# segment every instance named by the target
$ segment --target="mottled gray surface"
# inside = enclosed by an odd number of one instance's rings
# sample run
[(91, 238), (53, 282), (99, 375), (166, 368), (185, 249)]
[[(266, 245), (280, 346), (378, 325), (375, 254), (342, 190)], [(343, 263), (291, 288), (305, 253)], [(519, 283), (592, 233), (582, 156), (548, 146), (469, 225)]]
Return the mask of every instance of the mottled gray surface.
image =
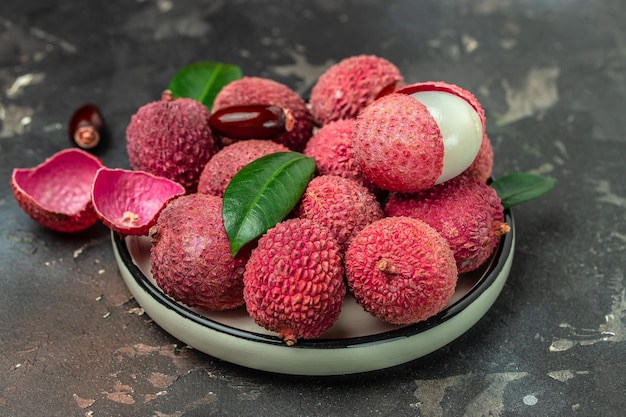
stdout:
[[(626, 408), (626, 285), (624, 274), (626, 187), (625, 183), (626, 127), (626, 10), (620, 0), (584, 1), (495, 0), (461, 1), (178, 1), (164, 0), (87, 2), (19, 0), (0, 4), (0, 409), (1, 416), (332, 416), (355, 415), (398, 416), (617, 416)], [(69, 144), (65, 131), (70, 112), (85, 101), (99, 103), (111, 130), (111, 140), (97, 152), (108, 167), (128, 167), (123, 130), (138, 107), (157, 98), (176, 70), (190, 63), (206, 59), (236, 63), (246, 74), (274, 78), (304, 93), (327, 66), (345, 57), (362, 53), (378, 54), (395, 62), (409, 81), (446, 80), (473, 91), (485, 107), (496, 157), (494, 175), (524, 170), (551, 175), (560, 180), (550, 195), (516, 208), (517, 250), (512, 273), (499, 299), (482, 320), (458, 340), (427, 357), (392, 369), (361, 375), (319, 378), (284, 376), (248, 370), (198, 353), (176, 341), (141, 313), (122, 281), (114, 261), (108, 229), (101, 225), (70, 236), (47, 231), (29, 219), (12, 198), (9, 181), (13, 167), (32, 167)]]

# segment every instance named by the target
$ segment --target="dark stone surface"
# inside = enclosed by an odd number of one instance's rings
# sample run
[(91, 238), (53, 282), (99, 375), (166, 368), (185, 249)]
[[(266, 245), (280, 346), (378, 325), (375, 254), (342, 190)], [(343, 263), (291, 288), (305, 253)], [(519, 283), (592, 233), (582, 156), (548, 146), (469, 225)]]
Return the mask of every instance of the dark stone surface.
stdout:
[[(624, 274), (626, 187), (624, 180), (626, 77), (626, 12), (621, 1), (352, 1), (176, 1), (162, 0), (93, 2), (20, 0), (0, 4), (0, 296), (0, 416), (274, 416), (408, 415), (423, 416), (621, 416), (626, 405), (626, 303)], [(13, 200), (9, 181), (13, 167), (31, 167), (69, 145), (65, 129), (72, 110), (87, 101), (100, 105), (112, 134), (97, 152), (107, 166), (127, 168), (124, 129), (138, 107), (157, 98), (175, 72), (184, 65), (205, 59), (236, 63), (247, 74), (277, 79), (303, 94), (327, 66), (345, 57), (362, 53), (379, 54), (396, 63), (408, 81), (443, 80), (461, 85), (476, 94), (486, 110), (496, 157), (494, 175), (524, 170), (555, 176), (559, 184), (549, 195), (516, 208), (517, 250), (511, 275), (499, 299), (483, 319), (459, 339), (427, 357), (391, 369), (360, 375), (318, 378), (276, 375), (242, 368), (202, 354), (179, 343), (138, 311), (116, 268), (108, 230), (102, 224), (71, 236), (50, 232), (32, 221)]]

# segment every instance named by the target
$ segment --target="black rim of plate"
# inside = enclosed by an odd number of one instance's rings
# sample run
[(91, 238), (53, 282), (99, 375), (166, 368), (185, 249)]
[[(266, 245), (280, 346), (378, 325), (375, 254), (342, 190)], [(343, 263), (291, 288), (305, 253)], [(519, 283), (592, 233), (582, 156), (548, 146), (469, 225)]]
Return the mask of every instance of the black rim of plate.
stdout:
[[(502, 271), (512, 249), (515, 230), (514, 219), (511, 211), (507, 208), (504, 212), (506, 223), (510, 225), (511, 231), (503, 236), (497, 248), (487, 262), (481, 277), (471, 290), (460, 299), (437, 314), (424, 321), (377, 334), (348, 338), (326, 339), (302, 339), (290, 348), (311, 349), (336, 349), (383, 343), (412, 336), (426, 331), (456, 316), (475, 301), (486, 289), (490, 287)], [(209, 329), (247, 340), (262, 343), (284, 346), (283, 342), (276, 336), (252, 332), (226, 325), (197, 313), (171, 299), (148, 279), (134, 262), (126, 244), (125, 237), (117, 233), (113, 233), (115, 245), (122, 261), (138, 285), (153, 298), (165, 307), (173, 311), (182, 317)]]

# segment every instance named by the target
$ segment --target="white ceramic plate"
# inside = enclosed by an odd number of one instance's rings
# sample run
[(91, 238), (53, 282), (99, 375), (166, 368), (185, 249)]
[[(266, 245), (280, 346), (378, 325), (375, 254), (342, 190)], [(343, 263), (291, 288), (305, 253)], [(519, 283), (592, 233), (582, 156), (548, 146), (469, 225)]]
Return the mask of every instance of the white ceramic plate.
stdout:
[(448, 344), (472, 327), (490, 308), (500, 293), (508, 277), (513, 259), (515, 235), (514, 221), (510, 211), (505, 211), (506, 222), (511, 226), (511, 232), (505, 235), (495, 253), (479, 270), (460, 275), (456, 291), (447, 308), (437, 315), (423, 322), (406, 326), (389, 325), (369, 315), (350, 296), (346, 299), (340, 317), (331, 329), (318, 340), (299, 340), (293, 347), (287, 347), (272, 333), (258, 326), (247, 314), (244, 307), (226, 312), (209, 312), (188, 307), (167, 297), (155, 283), (150, 272), (150, 239), (146, 237), (112, 235), (113, 247), (122, 277), (136, 300), (153, 320), (167, 332), (192, 347), (214, 357), (250, 368), (280, 373), (303, 375), (338, 375), (371, 371), (398, 365), (424, 356)]

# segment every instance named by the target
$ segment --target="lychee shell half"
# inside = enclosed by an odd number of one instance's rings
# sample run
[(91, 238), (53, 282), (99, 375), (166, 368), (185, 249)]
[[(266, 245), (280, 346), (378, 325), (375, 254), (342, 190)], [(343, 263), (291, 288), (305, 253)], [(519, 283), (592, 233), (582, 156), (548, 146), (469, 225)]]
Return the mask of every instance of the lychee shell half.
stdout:
[(225, 108), (238, 105), (256, 104), (275, 105), (289, 111), (294, 120), (294, 124), (291, 130), (271, 140), (284, 145), (291, 150), (299, 152), (303, 150), (313, 131), (313, 118), (305, 102), (300, 95), (287, 86), (274, 80), (258, 77), (243, 77), (228, 84), (222, 88), (215, 98), (213, 106), (213, 112)]
[(204, 166), (217, 150), (217, 143), (208, 125), (210, 114), (207, 108), (198, 101), (187, 98), (165, 99), (152, 102), (140, 107), (132, 117), (126, 130), (127, 148), (130, 165), (134, 169), (165, 177), (184, 186), (187, 192), (195, 192), (200, 174)]
[(462, 174), (471, 176), (485, 183), (490, 179), (492, 173), (494, 161), (494, 154), (491, 141), (485, 132), (483, 135), (482, 141), (478, 152), (473, 162)]
[(101, 168), (96, 174), (92, 187), (92, 202), (97, 215), (104, 224), (115, 232), (127, 235), (147, 235), (151, 226), (155, 224), (158, 216), (161, 211), (170, 200), (185, 193), (185, 188), (181, 185), (164, 177), (160, 177), (141, 171), (119, 169)]
[(375, 100), (385, 94), (392, 92), (405, 81), (397, 67), (387, 59), (373, 55), (358, 55), (346, 58), (329, 67), (318, 79), (312, 89), (309, 102), (314, 119), (318, 125), (323, 125), (332, 121), (356, 117), (358, 113)]
[(290, 151), (287, 147), (269, 140), (250, 139), (237, 141), (220, 149), (207, 163), (203, 169), (200, 176), (197, 192), (214, 195), (222, 196), (229, 183), (236, 173), (249, 163), (261, 157), (273, 153)]
[(222, 220), (222, 201), (220, 197), (203, 194), (187, 194), (169, 202), (159, 216), (150, 233), (153, 239), (151, 250), (151, 272), (157, 283), (165, 293), (174, 299), (189, 306), (214, 311), (219, 311), (237, 307), (243, 305), (243, 272), (249, 252), (241, 251), (236, 258), (231, 257), (230, 245)]
[(259, 239), (257, 248), (253, 249), (244, 274), (244, 295), (247, 311), (257, 324), (271, 331), (277, 332), (279, 337), (289, 346), (297, 342), (300, 338), (310, 339), (319, 337), (331, 327), (339, 316), (346, 290), (343, 277), (342, 257), (338, 243), (328, 229), (309, 219), (290, 219), (278, 224)]
[(367, 226), (351, 241), (345, 256), (345, 266), (348, 285), (358, 303), (372, 315), (392, 324), (410, 324), (425, 320), (444, 309), (455, 291), (458, 274), (453, 254), (446, 241), (431, 227), (420, 220), (407, 217), (386, 217)]
[(509, 226), (505, 223), (502, 204), (495, 190), (488, 185), (470, 176), (461, 175), (429, 189), (416, 194), (396, 194), (390, 197), (385, 207), (386, 216), (408, 216), (422, 220), (438, 231), (446, 240), (453, 251), (459, 273), (469, 272), (476, 269), (486, 261), (498, 245), (501, 236), (509, 231)]
[(400, 192), (415, 192), (433, 186), (441, 175), (443, 168), (444, 146), (440, 129), (425, 105), (408, 95), (392, 93), (379, 99), (364, 109), (358, 117), (354, 129), (353, 142), (354, 156), (365, 178), (384, 190)]
[(103, 165), (100, 159), (85, 151), (75, 148), (70, 148), (56, 153), (34, 168), (17, 168), (13, 170), (11, 181), (12, 190), (15, 198), (22, 209), (33, 219), (45, 227), (60, 232), (74, 232), (86, 229), (96, 223), (98, 218), (91, 202), (91, 187), (95, 174)]
[(298, 217), (313, 220), (329, 228), (337, 240), (343, 250), (355, 234), (374, 221), (383, 217), (384, 213), (374, 194), (354, 180), (334, 175), (324, 175), (317, 177), (310, 181), (301, 199), (298, 210)]

